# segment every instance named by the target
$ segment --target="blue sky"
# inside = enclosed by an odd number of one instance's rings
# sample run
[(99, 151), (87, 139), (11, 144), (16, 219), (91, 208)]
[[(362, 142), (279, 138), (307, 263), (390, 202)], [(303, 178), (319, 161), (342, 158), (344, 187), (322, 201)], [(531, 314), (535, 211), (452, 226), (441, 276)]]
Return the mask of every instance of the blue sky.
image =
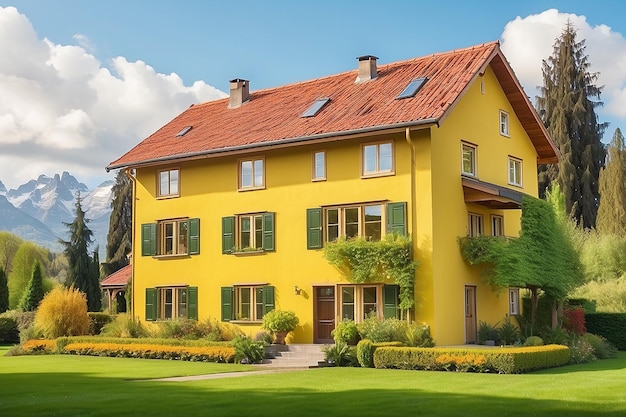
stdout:
[(381, 64), (500, 39), (504, 51), (530, 97), (534, 97), (541, 82), (541, 59), (546, 58), (566, 18), (573, 18), (581, 37), (587, 38), (587, 50), (594, 71), (602, 71), (598, 84), (606, 86), (602, 99), (607, 104), (599, 112), (601, 121), (610, 121), (606, 142), (616, 127), (626, 128), (626, 13), (626, 2), (605, 0), (587, 1), (480, 1), (314, 1), (138, 1), (0, 0), (0, 52), (8, 61), (0, 64), (0, 87), (6, 97), (0, 101), (0, 179), (10, 189), (42, 173), (50, 175), (66, 169), (91, 186), (108, 177), (103, 167), (192, 103), (217, 98), (227, 92), (229, 78), (250, 79), (252, 91), (355, 69), (357, 55), (376, 54)]

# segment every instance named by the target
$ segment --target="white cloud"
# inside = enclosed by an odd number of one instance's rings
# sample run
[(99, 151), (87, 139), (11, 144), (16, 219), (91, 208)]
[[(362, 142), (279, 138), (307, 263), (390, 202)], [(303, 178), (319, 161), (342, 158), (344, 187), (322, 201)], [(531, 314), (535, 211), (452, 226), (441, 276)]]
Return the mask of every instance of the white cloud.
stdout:
[(107, 68), (91, 52), (96, 49), (83, 34), (73, 36), (80, 45), (59, 45), (47, 39), (39, 39), (29, 20), (12, 7), (0, 8), (0, 119), (0, 178), (9, 189), (43, 173), (49, 175), (67, 170), (85, 182), (98, 181), (105, 177), (104, 167), (191, 104), (223, 97), (227, 95), (200, 80), (187, 87), (177, 74), (161, 74), (142, 61), (129, 62), (123, 57), (116, 57)]
[(562, 13), (555, 9), (551, 9), (538, 14), (522, 18), (518, 17), (506, 25), (502, 37), (502, 49), (527, 93), (533, 100), (538, 93), (537, 87), (542, 85), (542, 62), (552, 54), (554, 42), (560, 35), (568, 19), (573, 23), (577, 30), (577, 41), (585, 40), (586, 48), (585, 52), (591, 65), (590, 72), (600, 74), (595, 85), (604, 86), (601, 97), (605, 105), (597, 111), (601, 116), (600, 121), (611, 121), (610, 131), (619, 126), (615, 119), (626, 119), (626, 41), (621, 33), (614, 31), (606, 25), (591, 26), (587, 21), (586, 17), (568, 13)]

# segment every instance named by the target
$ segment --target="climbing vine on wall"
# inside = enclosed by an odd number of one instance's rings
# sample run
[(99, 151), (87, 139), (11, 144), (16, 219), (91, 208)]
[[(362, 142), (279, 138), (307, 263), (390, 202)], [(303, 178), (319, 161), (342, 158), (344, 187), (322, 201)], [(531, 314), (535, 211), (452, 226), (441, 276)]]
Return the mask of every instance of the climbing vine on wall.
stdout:
[(414, 297), (413, 293), (415, 273), (418, 264), (413, 259), (412, 242), (410, 238), (396, 234), (389, 234), (380, 241), (369, 241), (363, 238), (354, 238), (348, 240), (341, 238), (334, 242), (327, 243), (324, 248), (324, 255), (330, 264), (338, 268), (345, 277), (352, 282), (357, 283), (392, 281), (400, 287), (400, 309), (405, 310), (414, 307)]

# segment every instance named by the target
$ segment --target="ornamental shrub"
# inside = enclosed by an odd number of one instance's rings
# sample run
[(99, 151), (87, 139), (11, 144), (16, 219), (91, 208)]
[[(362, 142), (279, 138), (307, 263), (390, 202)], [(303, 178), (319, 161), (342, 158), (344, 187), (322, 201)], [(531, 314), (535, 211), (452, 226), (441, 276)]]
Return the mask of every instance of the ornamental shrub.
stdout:
[(590, 344), (593, 348), (593, 352), (595, 357), (599, 359), (606, 359), (615, 357), (617, 353), (617, 349), (605, 338), (591, 333), (585, 333), (584, 335), (580, 336), (580, 338)]
[(564, 317), (563, 326), (567, 331), (579, 336), (586, 333), (585, 320), (585, 314), (583, 308), (567, 308), (563, 311)]
[(430, 334), (430, 330), (429, 326), (415, 323), (407, 326), (407, 329), (405, 333), (404, 343), (408, 346), (417, 347), (434, 347), (435, 343)]
[(356, 349), (343, 342), (340, 342), (333, 345), (325, 345), (322, 349), (324, 353), (326, 362), (329, 366), (348, 367), (353, 367), (358, 366), (358, 361), (356, 357)]
[(103, 326), (113, 321), (115, 317), (107, 313), (97, 312), (89, 312), (88, 314), (90, 318), (91, 322), (90, 330), (90, 334), (97, 335), (101, 333)]
[(347, 343), (349, 345), (356, 345), (360, 338), (356, 323), (352, 320), (344, 318), (342, 321), (337, 324), (335, 328), (331, 333), (336, 343), (341, 342)]
[(356, 354), (358, 362), (360, 366), (366, 368), (370, 368), (374, 366), (373, 357), (375, 349), (373, 344), (371, 340), (367, 339), (363, 339), (358, 342), (356, 349)]
[(570, 357), (570, 363), (574, 364), (578, 364), (591, 362), (597, 360), (596, 356), (594, 354), (594, 349), (592, 345), (583, 338), (574, 338), (569, 346), (571, 356)]
[(15, 319), (7, 317), (0, 317), (0, 344), (16, 344), (20, 342), (19, 333), (17, 322)]
[(517, 327), (513, 324), (509, 315), (507, 314), (504, 319), (500, 327), (499, 332), (502, 343), (506, 345), (512, 345), (519, 342), (520, 338), (520, 333)]
[(374, 343), (397, 341), (405, 341), (408, 324), (406, 321), (393, 318), (387, 319), (381, 319), (376, 314), (372, 314), (363, 321), (357, 325), (357, 328), (361, 339), (369, 339)]
[(102, 335), (111, 337), (132, 338), (143, 338), (147, 337), (151, 334), (146, 327), (139, 320), (134, 318), (128, 314), (118, 314), (113, 321), (104, 325), (101, 331)]
[(89, 333), (91, 321), (87, 312), (87, 300), (85, 294), (74, 288), (69, 288), (57, 287), (47, 294), (40, 304), (35, 316), (35, 324), (43, 333), (46, 338), (53, 339), (62, 336), (84, 335)]
[(540, 337), (536, 336), (531, 336), (527, 338), (524, 344), (524, 346), (540, 346), (544, 345), (544, 343), (542, 339)]
[(256, 342), (244, 335), (240, 335), (233, 340), (233, 344), (235, 349), (235, 363), (252, 364), (259, 363), (263, 360), (265, 351), (263, 342)]

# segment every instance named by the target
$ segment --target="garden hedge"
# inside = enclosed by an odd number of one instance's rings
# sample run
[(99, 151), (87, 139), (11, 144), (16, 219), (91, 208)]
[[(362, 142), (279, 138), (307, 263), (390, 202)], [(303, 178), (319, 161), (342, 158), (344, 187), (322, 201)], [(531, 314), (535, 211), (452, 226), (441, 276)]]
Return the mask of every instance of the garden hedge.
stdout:
[(626, 329), (626, 313), (587, 313), (585, 316), (586, 326), (587, 332), (606, 338), (610, 342), (618, 349), (623, 351), (626, 350), (626, 332), (623, 330)]
[(452, 370), (462, 372), (491, 372), (507, 374), (516, 373), (523, 373), (535, 370), (566, 365), (570, 358), (569, 348), (561, 345), (549, 345), (545, 346), (510, 348), (471, 348), (467, 349), (459, 348), (427, 348), (405, 347), (378, 347), (374, 353), (374, 368), (384, 368), (422, 370)]
[(66, 345), (61, 353), (81, 355), (135, 358), (154, 359), (166, 359), (211, 362), (233, 362), (235, 357), (235, 348), (232, 346), (174, 346), (147, 344), (100, 343), (70, 343)]

